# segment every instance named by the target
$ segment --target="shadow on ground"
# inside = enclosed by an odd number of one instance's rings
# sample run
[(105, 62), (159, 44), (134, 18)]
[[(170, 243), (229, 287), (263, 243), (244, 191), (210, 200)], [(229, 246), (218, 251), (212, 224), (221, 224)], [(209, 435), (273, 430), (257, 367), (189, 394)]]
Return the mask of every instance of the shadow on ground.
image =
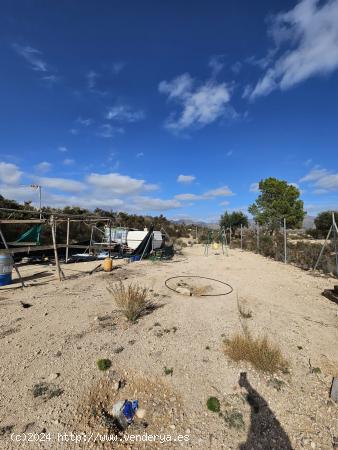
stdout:
[(245, 388), (247, 392), (247, 396), (246, 397), (251, 409), (251, 413), (250, 417), (251, 421), (246, 442), (239, 445), (239, 450), (289, 450), (293, 450), (289, 437), (272, 411), (269, 407), (267, 402), (251, 385), (247, 378), (247, 374), (244, 372), (240, 374), (239, 385)]

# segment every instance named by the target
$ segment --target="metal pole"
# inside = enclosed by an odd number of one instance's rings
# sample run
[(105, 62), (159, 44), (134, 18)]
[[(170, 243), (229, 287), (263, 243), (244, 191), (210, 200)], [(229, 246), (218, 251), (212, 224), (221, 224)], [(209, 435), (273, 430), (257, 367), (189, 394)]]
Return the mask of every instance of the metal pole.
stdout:
[(42, 217), (42, 198), (41, 187), (42, 189), (41, 185), (38, 186), (39, 190), (39, 209), (40, 213), (39, 216), (41, 220)]
[(284, 262), (286, 265), (287, 261), (287, 237), (286, 224), (286, 220), (284, 217), (283, 221), (284, 229)]
[(66, 249), (66, 263), (68, 263), (69, 249), (69, 241), (70, 225), (70, 219), (68, 216), (67, 221), (67, 237), (66, 246), (67, 244)]
[(332, 230), (333, 226), (331, 224), (331, 226), (325, 240), (319, 255), (315, 265), (314, 268), (315, 271), (317, 268), (317, 266), (319, 262), (323, 252), (327, 241), (328, 240)]
[(150, 240), (151, 239), (152, 241), (153, 236), (153, 232), (152, 232), (149, 237), (147, 241), (146, 245), (143, 251), (140, 259), (141, 262), (143, 258), (146, 250), (148, 247)]
[(338, 265), (337, 240), (337, 225), (336, 225), (334, 212), (332, 212), (332, 223), (334, 234), (334, 247), (336, 263), (336, 278), (338, 278)]
[(111, 256), (111, 235), (112, 237), (111, 228), (111, 219), (109, 222), (109, 259)]
[(241, 242), (240, 240), (241, 250), (243, 250), (243, 227), (241, 223), (240, 228), (240, 236)]

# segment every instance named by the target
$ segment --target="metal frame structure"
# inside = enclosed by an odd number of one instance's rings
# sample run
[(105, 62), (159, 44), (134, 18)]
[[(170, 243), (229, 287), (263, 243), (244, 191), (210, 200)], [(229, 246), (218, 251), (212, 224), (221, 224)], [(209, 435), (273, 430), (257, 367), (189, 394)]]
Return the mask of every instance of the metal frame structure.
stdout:
[[(109, 227), (111, 228), (112, 219), (105, 217), (85, 216), (57, 214), (43, 214), (50, 217), (42, 219), (41, 215), (41, 211), (36, 211), (20, 210), (5, 208), (0, 208), (0, 211), (4, 211), (9, 213), (28, 214), (33, 215), (37, 213), (40, 217), (39, 219), (32, 218), (26, 219), (0, 219), (0, 236), (5, 248), (1, 252), (13, 255), (21, 253), (31, 252), (45, 250), (54, 250), (55, 265), (58, 279), (61, 281), (66, 278), (60, 264), (58, 253), (58, 249), (62, 248), (66, 248), (66, 262), (68, 262), (69, 248), (88, 248), (88, 246), (76, 244), (70, 244), (70, 224), (73, 222), (90, 224), (92, 229), (91, 232), (91, 238), (90, 247), (91, 249), (92, 241), (93, 227), (95, 227), (97, 222), (107, 222)], [(36, 224), (44, 224), (51, 227), (52, 245), (42, 245), (22, 246), (11, 248), (9, 247), (2, 228), (3, 224), (7, 225), (14, 224), (25, 224), (29, 225)], [(57, 225), (67, 221), (66, 244), (58, 244), (56, 241), (56, 233)], [(26, 287), (17, 265), (14, 261), (13, 264), (14, 268), (23, 287)], [(112, 246), (111, 238), (109, 242), (105, 247), (109, 249), (109, 255), (111, 254)]]

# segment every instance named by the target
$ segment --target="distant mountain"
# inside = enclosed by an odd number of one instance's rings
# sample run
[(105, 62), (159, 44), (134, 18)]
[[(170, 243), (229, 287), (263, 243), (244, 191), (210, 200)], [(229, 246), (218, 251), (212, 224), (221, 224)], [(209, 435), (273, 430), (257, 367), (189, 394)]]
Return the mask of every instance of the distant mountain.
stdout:
[(220, 226), (216, 223), (209, 223), (207, 222), (190, 219), (181, 219), (177, 220), (172, 220), (173, 223), (180, 224), (191, 225), (209, 228), (214, 229), (218, 229), (219, 227)]
[(315, 217), (313, 216), (306, 215), (303, 222), (303, 228), (306, 229), (310, 229), (315, 228), (314, 221)]

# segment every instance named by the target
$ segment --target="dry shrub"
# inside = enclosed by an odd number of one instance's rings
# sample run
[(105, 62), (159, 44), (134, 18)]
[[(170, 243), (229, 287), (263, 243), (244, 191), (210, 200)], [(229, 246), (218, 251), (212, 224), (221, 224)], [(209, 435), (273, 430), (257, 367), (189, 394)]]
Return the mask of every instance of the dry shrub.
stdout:
[(252, 312), (244, 303), (244, 301), (241, 302), (243, 303), (242, 305), (238, 295), (237, 293), (237, 306), (242, 326), (243, 326), (241, 319), (247, 319), (252, 318), (253, 313)]
[(275, 372), (279, 370), (286, 371), (288, 364), (286, 360), (283, 356), (278, 346), (269, 341), (268, 337), (264, 336), (264, 337), (253, 338), (248, 332), (245, 335), (237, 334), (225, 341), (225, 354), (235, 361), (248, 361), (257, 369), (266, 372)]
[(127, 287), (121, 282), (111, 285), (108, 289), (113, 295), (116, 305), (118, 306), (119, 310), (129, 321), (134, 322), (138, 319), (154, 310), (157, 306), (154, 301), (148, 299), (149, 289), (141, 286), (135, 283), (130, 283)]

